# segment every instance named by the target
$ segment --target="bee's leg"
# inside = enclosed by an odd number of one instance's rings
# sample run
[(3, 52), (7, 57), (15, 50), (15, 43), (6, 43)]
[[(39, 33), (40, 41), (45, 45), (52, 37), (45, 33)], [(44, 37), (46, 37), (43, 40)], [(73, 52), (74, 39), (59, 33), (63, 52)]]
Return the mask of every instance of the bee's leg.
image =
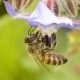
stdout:
[(53, 42), (54, 39), (56, 39), (56, 33), (52, 33), (51, 37)]
[(56, 33), (53, 33), (51, 36), (51, 49), (54, 49), (56, 45), (57, 42), (56, 37)]

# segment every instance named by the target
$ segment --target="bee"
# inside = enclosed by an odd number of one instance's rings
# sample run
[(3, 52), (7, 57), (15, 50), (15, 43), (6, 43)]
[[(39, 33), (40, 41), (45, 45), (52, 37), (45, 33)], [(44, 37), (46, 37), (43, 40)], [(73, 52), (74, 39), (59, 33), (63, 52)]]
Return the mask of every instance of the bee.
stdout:
[[(67, 59), (62, 55), (57, 54), (53, 53), (53, 50), (54, 48), (56, 44), (56, 37), (54, 33), (50, 36), (52, 37), (48, 37), (48, 35), (44, 35), (46, 36), (42, 37), (40, 31), (38, 31), (34, 34), (32, 34), (33, 31), (34, 29), (31, 31), (31, 35), (30, 33), (25, 39), (25, 43), (29, 44), (28, 45), (28, 49), (30, 53), (34, 56), (34, 59), (36, 57), (41, 64), (55, 65), (61, 65), (66, 63), (67, 61)], [(53, 47), (52, 45), (53, 45), (54, 45)], [(51, 45), (52, 47), (51, 49)]]
[[(38, 44), (41, 43), (39, 39), (40, 35), (40, 32), (38, 31), (34, 34), (35, 33), (31, 33), (36, 29), (34, 28), (35, 29), (30, 28), (28, 32), (28, 35), (25, 39), (25, 43), (29, 44), (28, 45), (28, 49), (31, 54), (34, 54), (36, 49), (37, 51), (38, 49)], [(31, 31), (31, 29), (32, 29), (32, 30)]]
[(53, 54), (53, 51), (52, 54), (49, 50), (49, 52), (45, 52), (38, 54), (38, 56), (41, 62), (45, 64), (54, 65), (61, 65), (66, 63), (67, 61), (67, 59), (62, 55), (57, 54)]
[(42, 49), (46, 50), (44, 49), (48, 50), (46, 49), (54, 50), (55, 47), (57, 43), (56, 36), (56, 34), (54, 33), (52, 33), (51, 36), (46, 35), (42, 36), (41, 40), (42, 42)]

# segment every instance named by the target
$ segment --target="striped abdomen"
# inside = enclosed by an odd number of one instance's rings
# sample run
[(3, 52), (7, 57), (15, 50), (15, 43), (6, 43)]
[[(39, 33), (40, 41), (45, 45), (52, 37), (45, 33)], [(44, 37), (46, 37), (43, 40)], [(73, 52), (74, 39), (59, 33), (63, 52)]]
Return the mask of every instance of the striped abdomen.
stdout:
[(67, 59), (62, 55), (57, 54), (45, 53), (41, 53), (43, 54), (38, 54), (39, 58), (41, 61), (42, 62), (46, 64), (55, 65), (61, 65), (66, 63), (67, 61)]

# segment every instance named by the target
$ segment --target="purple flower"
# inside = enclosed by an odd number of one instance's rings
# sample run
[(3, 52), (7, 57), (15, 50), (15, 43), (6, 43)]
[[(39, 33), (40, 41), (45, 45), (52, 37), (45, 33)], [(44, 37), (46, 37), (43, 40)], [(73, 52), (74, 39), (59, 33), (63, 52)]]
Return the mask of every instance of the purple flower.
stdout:
[(5, 0), (2, 2), (4, 2), (6, 9), (9, 14), (9, 15), (13, 16), (17, 15), (17, 13), (13, 7)]
[(3, 0), (4, 3), (7, 11), (9, 14), (10, 15), (14, 17), (15, 19), (17, 17), (22, 18), (23, 16), (23, 20), (26, 16), (28, 16), (31, 14), (27, 11), (26, 10), (26, 9), (29, 5), (30, 7), (30, 5), (33, 0)]
[(32, 14), (27, 15), (27, 13), (17, 13), (12, 5), (10, 5), (6, 0), (2, 1), (4, 2), (6, 9), (9, 14), (15, 18), (17, 18), (25, 20), (33, 27), (36, 26), (41, 25), (41, 27), (45, 28), (49, 28), (51, 24), (52, 26), (53, 24), (53, 29), (55, 24), (56, 28), (56, 29), (63, 28), (76, 29), (80, 29), (80, 21), (77, 22), (73, 21), (70, 19), (66, 17), (59, 17), (57, 16), (47, 8), (47, 7), (41, 0), (39, 3), (36, 8), (32, 13)]

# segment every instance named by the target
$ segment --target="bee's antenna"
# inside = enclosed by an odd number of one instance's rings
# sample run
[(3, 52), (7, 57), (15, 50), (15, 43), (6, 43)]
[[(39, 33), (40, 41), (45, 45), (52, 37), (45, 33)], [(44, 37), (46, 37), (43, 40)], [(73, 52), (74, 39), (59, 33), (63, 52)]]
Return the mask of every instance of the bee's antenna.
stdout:
[(28, 35), (30, 35), (30, 32), (32, 28), (31, 26), (28, 31)]
[[(33, 26), (31, 26), (28, 32), (29, 35), (31, 35), (33, 31), (37, 28), (37, 26), (33, 28), (31, 27)], [(32, 29), (32, 30), (31, 31), (31, 29)]]
[(33, 28), (31, 32), (29, 33), (31, 33), (37, 28)]

